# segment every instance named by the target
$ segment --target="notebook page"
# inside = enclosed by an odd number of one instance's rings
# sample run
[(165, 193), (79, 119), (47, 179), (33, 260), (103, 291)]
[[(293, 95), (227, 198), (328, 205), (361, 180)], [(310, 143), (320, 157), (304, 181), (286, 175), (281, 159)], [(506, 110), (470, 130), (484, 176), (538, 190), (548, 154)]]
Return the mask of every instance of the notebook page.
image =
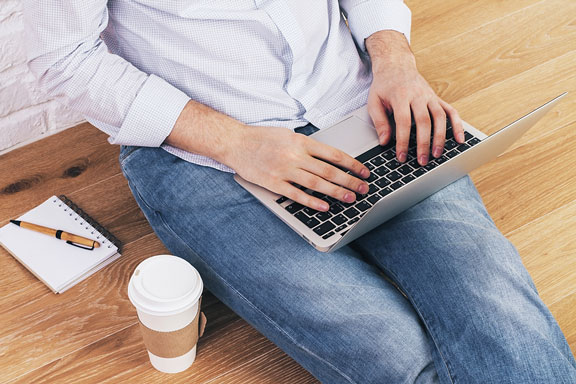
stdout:
[(101, 246), (92, 250), (85, 250), (71, 245), (62, 240), (9, 223), (0, 229), (0, 242), (22, 263), (53, 290), (57, 292), (67, 283), (78, 278), (117, 252), (117, 247), (105, 238), (75, 212), (55, 196), (40, 204), (17, 219), (60, 230), (99, 241)]

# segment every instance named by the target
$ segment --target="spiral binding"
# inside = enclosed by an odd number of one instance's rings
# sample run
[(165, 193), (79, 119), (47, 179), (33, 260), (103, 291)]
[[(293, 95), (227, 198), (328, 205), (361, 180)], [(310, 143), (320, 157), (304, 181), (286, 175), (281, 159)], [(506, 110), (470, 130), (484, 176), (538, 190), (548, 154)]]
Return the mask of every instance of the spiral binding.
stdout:
[(118, 248), (118, 252), (121, 252), (122, 243), (104, 227), (95, 220), (77, 205), (72, 201), (64, 195), (59, 195), (58, 198), (66, 205), (76, 213), (104, 237)]

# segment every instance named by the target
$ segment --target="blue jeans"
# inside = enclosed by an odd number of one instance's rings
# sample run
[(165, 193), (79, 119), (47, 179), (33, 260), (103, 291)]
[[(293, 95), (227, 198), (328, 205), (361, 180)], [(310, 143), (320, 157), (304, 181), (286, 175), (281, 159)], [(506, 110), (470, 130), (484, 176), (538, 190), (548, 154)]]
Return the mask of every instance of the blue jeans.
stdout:
[(187, 260), (198, 269), (207, 289), (324, 383), (576, 383), (576, 364), (561, 330), (540, 297), (515, 248), (495, 227), (470, 179), (464, 177), (345, 247), (333, 253), (320, 253), (310, 246), (235, 182), (230, 174), (186, 162), (158, 148), (123, 147), (120, 156), (121, 166), (136, 199), (156, 233), (171, 252)]

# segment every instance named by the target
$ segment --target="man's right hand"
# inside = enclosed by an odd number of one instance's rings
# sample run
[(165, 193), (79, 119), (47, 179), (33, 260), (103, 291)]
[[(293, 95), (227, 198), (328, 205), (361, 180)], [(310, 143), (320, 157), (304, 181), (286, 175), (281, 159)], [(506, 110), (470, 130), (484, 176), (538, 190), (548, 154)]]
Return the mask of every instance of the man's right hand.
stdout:
[[(328, 203), (305, 192), (295, 186), (296, 184), (324, 194), (346, 203), (354, 202), (356, 198), (355, 192), (363, 195), (368, 192), (368, 184), (359, 178), (367, 178), (371, 172), (364, 165), (344, 152), (306, 136), (284, 128), (270, 127), (245, 126), (233, 134), (236, 143), (223, 158), (223, 162), (234, 170), (244, 179), (288, 198), (305, 206), (321, 211), (327, 211), (329, 207)], [(347, 173), (337, 167), (349, 170), (358, 177)]]
[[(346, 203), (354, 202), (356, 198), (355, 192), (363, 195), (368, 192), (368, 184), (359, 178), (369, 178), (370, 171), (361, 163), (342, 151), (285, 128), (248, 126), (205, 105), (191, 100), (182, 111), (165, 143), (194, 153), (212, 158), (230, 167), (246, 180), (308, 207), (321, 211), (326, 211), (330, 208), (325, 201), (310, 195), (293, 185), (299, 185), (324, 194)], [(339, 167), (351, 171), (357, 178), (338, 168)]]

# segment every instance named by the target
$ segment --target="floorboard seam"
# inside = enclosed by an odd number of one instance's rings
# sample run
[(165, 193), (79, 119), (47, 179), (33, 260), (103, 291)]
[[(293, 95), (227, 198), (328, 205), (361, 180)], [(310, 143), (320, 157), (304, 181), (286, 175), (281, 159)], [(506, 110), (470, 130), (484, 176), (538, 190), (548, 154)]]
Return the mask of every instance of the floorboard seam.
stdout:
[(550, 0), (542, 0), (535, 3), (506, 14), (491, 20), (476, 27), (470, 30), (463, 32), (457, 34), (446, 39), (425, 47), (418, 50), (414, 51), (415, 54), (419, 52), (424, 51), (445, 43), (456, 39), (462, 36), (467, 34), (472, 33), (489, 25), (516, 14), (545, 3)]
[(19, 379), (46, 366), (63, 359), (90, 346), (127, 329), (138, 324), (137, 321), (133, 323), (105, 336), (98, 339), (90, 343), (76, 349), (67, 353), (48, 362), (38, 367), (26, 372), (11, 380), (7, 384), (13, 383)]

